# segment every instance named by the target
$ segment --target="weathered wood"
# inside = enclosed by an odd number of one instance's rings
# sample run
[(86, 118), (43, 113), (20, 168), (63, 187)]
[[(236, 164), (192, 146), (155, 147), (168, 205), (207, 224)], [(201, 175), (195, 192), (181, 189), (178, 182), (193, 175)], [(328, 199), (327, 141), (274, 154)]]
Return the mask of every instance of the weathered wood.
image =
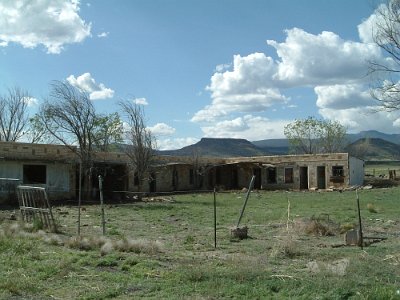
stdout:
[(44, 227), (49, 228), (55, 232), (57, 230), (56, 225), (45, 188), (40, 187), (26, 186), (18, 186), (17, 189), (18, 200), (20, 205), (20, 210), (23, 222), (32, 222), (38, 220), (42, 223)]

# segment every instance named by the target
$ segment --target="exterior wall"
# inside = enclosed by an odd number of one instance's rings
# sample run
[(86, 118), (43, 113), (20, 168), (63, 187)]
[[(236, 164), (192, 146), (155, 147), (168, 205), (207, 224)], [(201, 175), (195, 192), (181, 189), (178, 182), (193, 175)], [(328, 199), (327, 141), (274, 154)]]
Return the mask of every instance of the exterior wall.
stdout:
[[(332, 154), (302, 155), (265, 156), (246, 158), (236, 158), (226, 159), (231, 163), (235, 162), (240, 165), (239, 186), (244, 187), (248, 186), (254, 169), (258, 163), (261, 168), (261, 188), (269, 190), (284, 189), (290, 190), (332, 188), (342, 188), (357, 184), (363, 179), (364, 168), (363, 161), (356, 159), (351, 159), (352, 163), (354, 160), (355, 169), (351, 171), (353, 175), (349, 172), (349, 157), (347, 153), (336, 153)], [(285, 183), (285, 168), (293, 168), (293, 183)], [(268, 182), (268, 168), (275, 169), (276, 175), (276, 182), (272, 183)], [(321, 177), (318, 171), (324, 169), (324, 178)], [(337, 176), (338, 170), (341, 170), (341, 176)], [(307, 177), (302, 179), (302, 175)], [(357, 176), (356, 178), (351, 176)]]
[(363, 185), (364, 181), (364, 161), (360, 159), (353, 157), (349, 157), (349, 171), (350, 183), (349, 183), (351, 186), (356, 185)]
[[(336, 153), (332, 154), (302, 155), (267, 156), (224, 158), (215, 158), (199, 157), (199, 166), (203, 167), (201, 176), (196, 177), (192, 157), (159, 156), (156, 160), (158, 164), (150, 174), (156, 176), (152, 186), (155, 192), (185, 191), (203, 189), (212, 189), (216, 186), (226, 189), (241, 189), (248, 186), (252, 176), (256, 174), (256, 189), (274, 190), (279, 189), (289, 190), (308, 189), (321, 189), (333, 187), (343, 188), (352, 185), (363, 184), (364, 166), (363, 161), (355, 158), (349, 157), (347, 153)], [(67, 147), (58, 145), (29, 144), (9, 142), (0, 142), (0, 178), (10, 178), (19, 179), (23, 184), (23, 165), (46, 165), (46, 181), (43, 185), (48, 188), (49, 196), (53, 199), (75, 198), (77, 175), (76, 155)], [(139, 190), (135, 184), (134, 173), (128, 169), (129, 159), (124, 153), (96, 153), (94, 157), (97, 164), (104, 166), (113, 166), (118, 169), (118, 174), (110, 176), (118, 176), (123, 182), (123, 189), (134, 192)], [(118, 185), (118, 190), (122, 188), (121, 184), (115, 182), (114, 178), (107, 178), (110, 191)], [(286, 168), (292, 168), (292, 182), (285, 182), (285, 172)], [(150, 192), (150, 181), (144, 181), (142, 187), (142, 192)], [(0, 197), (6, 194), (7, 189), (3, 187), (0, 179)], [(274, 179), (272, 183), (269, 177), (269, 169), (274, 171)]]
[(21, 160), (51, 160), (62, 161), (60, 160), (71, 162), (76, 160), (74, 153), (68, 148), (61, 145), (39, 144), (20, 143), (14, 142), (0, 142), (0, 158), (14, 159)]
[[(48, 195), (51, 200), (69, 199), (75, 196), (75, 166), (71, 164), (60, 163), (56, 162), (52, 163), (46, 163), (38, 161), (4, 161), (0, 163), (0, 178), (4, 178), (19, 179), (18, 184), (31, 185), (24, 182), (24, 166), (28, 165), (38, 165), (45, 166), (46, 170), (46, 182), (43, 184), (36, 184), (34, 185), (44, 187), (47, 189)], [(8, 193), (7, 189), (0, 189), (0, 202), (7, 201)]]

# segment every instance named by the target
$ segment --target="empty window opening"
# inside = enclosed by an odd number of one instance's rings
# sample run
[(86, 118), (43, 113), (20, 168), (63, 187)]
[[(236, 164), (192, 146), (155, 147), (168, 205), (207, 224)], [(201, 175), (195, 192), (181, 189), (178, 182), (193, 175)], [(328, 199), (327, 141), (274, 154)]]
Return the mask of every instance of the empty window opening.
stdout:
[(333, 166), (332, 169), (332, 175), (330, 179), (331, 182), (336, 183), (344, 183), (344, 170), (343, 166)]
[(284, 179), (285, 183), (293, 183), (293, 168), (291, 167), (289, 168), (285, 168)]
[(277, 183), (276, 168), (269, 168), (266, 170), (267, 174), (267, 183), (272, 184)]
[(333, 166), (332, 169), (332, 176), (339, 177), (343, 177), (344, 175), (344, 170), (343, 166)]
[(46, 184), (46, 165), (24, 165), (23, 168), (23, 183), (26, 184)]

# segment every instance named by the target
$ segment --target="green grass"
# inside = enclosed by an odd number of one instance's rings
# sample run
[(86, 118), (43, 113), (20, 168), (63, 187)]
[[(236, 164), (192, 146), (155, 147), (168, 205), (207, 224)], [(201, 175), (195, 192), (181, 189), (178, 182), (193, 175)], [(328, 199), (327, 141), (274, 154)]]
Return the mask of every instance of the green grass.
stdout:
[(400, 161), (372, 161), (368, 162), (368, 160), (365, 164), (365, 174), (373, 175), (377, 177), (380, 175), (385, 175), (387, 178), (389, 175), (389, 170), (396, 170), (396, 174), (400, 179)]
[[(78, 211), (76, 207), (57, 207), (54, 212), (63, 234), (26, 233), (21, 226), (17, 229), (9, 219), (10, 211), (0, 211), (0, 299), (131, 299), (135, 298), (176, 299), (400, 299), (400, 251), (398, 203), (400, 188), (364, 190), (359, 192), (365, 235), (388, 237), (385, 241), (365, 247), (363, 251), (357, 247), (331, 247), (343, 243), (343, 236), (339, 234), (339, 227), (350, 227), (357, 222), (356, 199), (355, 192), (263, 192), (251, 194), (241, 225), (248, 226), (250, 239), (231, 241), (230, 229), (236, 225), (245, 195), (239, 192), (217, 194), (217, 248), (214, 250), (213, 194), (184, 195), (174, 196), (174, 202), (147, 202), (106, 206), (107, 234), (106, 239), (102, 238), (100, 206), (85, 206), (82, 212), (82, 239), (76, 239)], [(309, 219), (326, 221), (338, 230), (334, 236), (321, 236), (307, 233), (303, 226)], [(343, 273), (335, 271), (342, 260), (349, 261)], [(318, 270), (310, 269), (310, 263), (318, 266)], [(107, 251), (100, 251), (106, 244), (110, 247)], [(369, 211), (368, 204), (373, 205), (374, 212)], [(288, 219), (288, 201), (290, 206)]]

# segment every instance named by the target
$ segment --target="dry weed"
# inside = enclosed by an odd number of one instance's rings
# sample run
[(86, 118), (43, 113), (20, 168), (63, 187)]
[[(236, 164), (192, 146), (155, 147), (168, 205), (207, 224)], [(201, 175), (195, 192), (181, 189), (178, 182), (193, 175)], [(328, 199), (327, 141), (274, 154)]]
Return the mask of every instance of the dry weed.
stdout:
[(303, 219), (296, 222), (296, 228), (301, 232), (303, 232), (309, 235), (322, 236), (335, 236), (340, 230), (340, 226), (328, 218), (326, 217), (315, 217), (313, 216), (309, 219)]
[(160, 242), (156, 241), (157, 242), (142, 240), (122, 239), (124, 240), (120, 240), (115, 243), (115, 248), (120, 251), (125, 252), (143, 253), (150, 254), (154, 254), (160, 252), (161, 248)]
[(367, 206), (368, 211), (371, 213), (378, 213), (378, 211), (375, 206), (371, 203), (368, 203)]
[(104, 243), (100, 249), (100, 252), (101, 256), (102, 256), (106, 255), (110, 253), (114, 250), (114, 246), (112, 242), (110, 241), (108, 241)]

